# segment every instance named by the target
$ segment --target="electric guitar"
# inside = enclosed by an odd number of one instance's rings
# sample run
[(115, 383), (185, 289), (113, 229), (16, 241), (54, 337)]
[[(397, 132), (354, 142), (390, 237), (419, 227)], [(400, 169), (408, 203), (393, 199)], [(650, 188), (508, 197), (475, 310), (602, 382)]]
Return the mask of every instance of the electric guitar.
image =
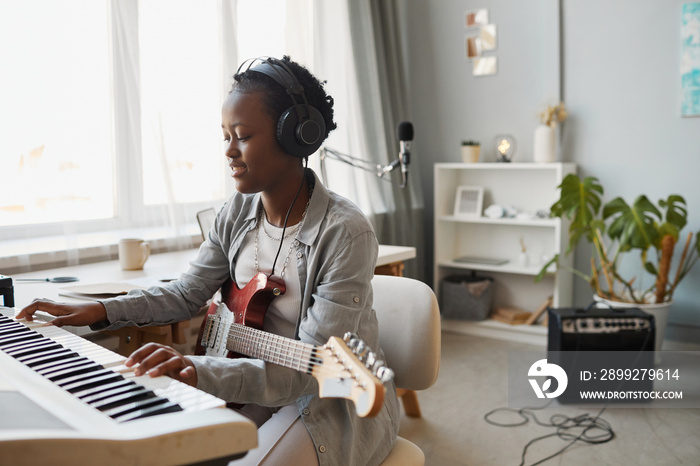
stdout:
[(383, 384), (393, 379), (393, 373), (364, 342), (351, 333), (345, 333), (344, 338), (332, 337), (321, 347), (261, 331), (265, 313), (273, 298), (285, 292), (284, 282), (276, 277), (258, 273), (242, 290), (230, 279), (222, 287), (222, 303), (213, 302), (200, 328), (195, 354), (222, 357), (236, 357), (241, 354), (312, 375), (319, 383), (319, 397), (350, 399), (354, 402), (357, 415), (361, 417), (376, 415), (382, 407), (385, 390)]

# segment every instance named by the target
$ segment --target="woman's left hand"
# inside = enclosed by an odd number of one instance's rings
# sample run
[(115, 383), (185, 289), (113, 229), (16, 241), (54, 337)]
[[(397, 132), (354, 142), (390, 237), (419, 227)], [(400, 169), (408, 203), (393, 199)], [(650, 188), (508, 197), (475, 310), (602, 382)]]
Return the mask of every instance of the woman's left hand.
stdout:
[(197, 383), (197, 375), (195, 367), (190, 360), (171, 347), (156, 343), (148, 343), (131, 354), (124, 363), (128, 368), (138, 364), (135, 370), (135, 375), (138, 376), (148, 373), (151, 377), (166, 375), (172, 378), (196, 387)]

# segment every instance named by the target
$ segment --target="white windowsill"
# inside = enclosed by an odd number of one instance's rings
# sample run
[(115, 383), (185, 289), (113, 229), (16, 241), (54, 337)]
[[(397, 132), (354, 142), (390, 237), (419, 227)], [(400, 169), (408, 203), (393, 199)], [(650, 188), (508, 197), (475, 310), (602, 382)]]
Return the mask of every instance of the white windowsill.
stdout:
[(152, 253), (186, 249), (198, 247), (203, 239), (198, 225), (194, 223), (183, 227), (184, 231), (178, 232), (170, 228), (160, 227), (118, 230), (80, 234), (73, 236), (57, 236), (5, 241), (0, 244), (0, 274), (11, 274), (85, 263), (116, 259), (118, 255), (118, 241), (123, 238), (142, 238), (151, 244)]

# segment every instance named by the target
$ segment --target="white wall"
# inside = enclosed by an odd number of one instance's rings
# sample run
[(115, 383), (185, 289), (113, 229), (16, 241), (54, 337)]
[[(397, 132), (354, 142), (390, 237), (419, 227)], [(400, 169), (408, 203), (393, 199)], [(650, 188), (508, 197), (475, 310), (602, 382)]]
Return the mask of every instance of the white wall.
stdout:
[[(426, 203), (426, 220), (430, 226), (425, 245), (432, 250), (433, 163), (459, 160), (459, 140), (480, 139), (489, 157), (493, 138), (497, 133), (510, 132), (520, 142), (515, 161), (532, 161), (532, 133), (538, 121), (536, 114), (543, 103), (555, 101), (560, 90), (571, 115), (563, 126), (561, 160), (578, 164), (580, 175), (598, 177), (606, 190), (605, 201), (621, 195), (630, 202), (641, 192), (655, 200), (673, 193), (682, 194), (688, 203), (690, 224), (686, 231), (700, 229), (700, 118), (680, 118), (679, 96), (680, 9), (685, 0), (536, 0), (518, 1), (496, 0), (410, 0), (408, 4), (409, 64), (415, 138), (413, 163), (421, 171)], [(470, 63), (464, 57), (464, 11), (477, 8), (488, 8), (491, 22), (498, 26), (498, 75), (487, 77), (472, 77)], [(700, 334), (700, 265), (676, 291), (669, 336), (685, 341)], [(577, 278), (574, 300), (578, 306), (588, 305), (592, 297), (587, 284)], [(579, 250), (577, 263), (582, 269), (588, 260), (587, 250)], [(558, 11), (563, 19), (559, 33)], [(430, 276), (430, 254), (426, 276)], [(559, 64), (559, 43), (563, 60)]]

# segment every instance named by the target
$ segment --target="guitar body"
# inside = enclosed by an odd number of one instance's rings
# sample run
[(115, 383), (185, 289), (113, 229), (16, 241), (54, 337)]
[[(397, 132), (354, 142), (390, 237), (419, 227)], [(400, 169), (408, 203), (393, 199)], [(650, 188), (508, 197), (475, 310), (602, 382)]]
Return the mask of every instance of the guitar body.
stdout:
[[(243, 288), (239, 288), (233, 280), (229, 278), (221, 288), (222, 302), (226, 305), (226, 309), (213, 302), (209, 308), (200, 328), (195, 349), (195, 355), (202, 355), (233, 358), (241, 355), (225, 349), (227, 329), (234, 323), (259, 330), (263, 329), (265, 315), (271, 301), (276, 297), (285, 293), (286, 289), (283, 279), (259, 273)], [(216, 344), (212, 347), (205, 347), (201, 344), (208, 316), (216, 316), (225, 324), (220, 327), (221, 344)]]

